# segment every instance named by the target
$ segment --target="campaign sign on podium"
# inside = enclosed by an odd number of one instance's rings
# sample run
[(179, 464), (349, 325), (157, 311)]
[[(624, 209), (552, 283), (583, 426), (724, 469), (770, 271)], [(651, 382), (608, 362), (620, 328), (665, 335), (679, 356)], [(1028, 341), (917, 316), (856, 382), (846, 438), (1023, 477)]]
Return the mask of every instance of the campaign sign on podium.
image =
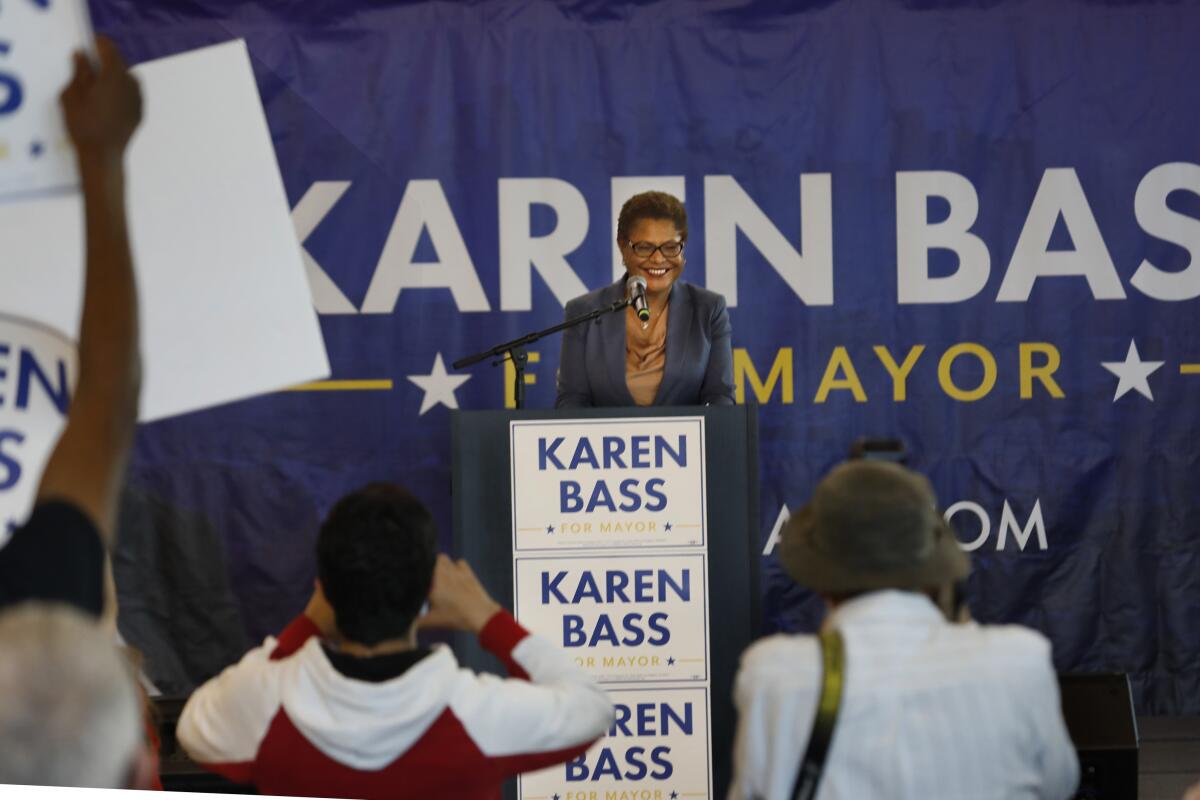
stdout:
[(0, 4), (0, 202), (36, 195), (73, 189), (78, 183), (74, 152), (69, 143), (62, 121), (58, 97), (72, 75), (72, 51), (91, 48), (91, 28), (86, 0), (9, 0)]
[(710, 757), (709, 689), (702, 687), (612, 689), (609, 693), (615, 705), (615, 720), (608, 733), (583, 755), (565, 764), (521, 776), (519, 782), (519, 797), (523, 800), (616, 800), (622, 798), (648, 798), (652, 800), (713, 797)]
[(704, 420), (700, 417), (634, 419), (515, 420), (510, 423), (513, 535), (515, 552), (577, 549), (703, 547), (706, 541)]
[[(758, 558), (757, 420), (754, 406), (688, 408), (602, 408), (455, 412), (452, 418), (455, 545), (499, 602), (512, 608), (520, 624), (559, 647), (607, 691), (615, 704), (615, 721), (606, 735), (579, 759), (520, 778), (504, 792), (505, 800), (694, 800), (723, 796), (730, 778), (730, 743), (736, 720), (730, 699), (738, 658), (753, 637), (756, 625), (754, 577)], [(457, 647), (463, 663), (479, 669), (497, 670), (495, 659), (467, 637)], [(710, 596), (720, 598), (720, 613), (711, 614)], [(508, 469), (511, 481), (495, 480)]]
[(516, 557), (514, 568), (514, 603), (516, 616), (524, 626), (560, 645), (580, 666), (602, 683), (701, 681), (708, 680), (708, 628), (705, 554), (640, 554), (583, 558), (576, 556)]

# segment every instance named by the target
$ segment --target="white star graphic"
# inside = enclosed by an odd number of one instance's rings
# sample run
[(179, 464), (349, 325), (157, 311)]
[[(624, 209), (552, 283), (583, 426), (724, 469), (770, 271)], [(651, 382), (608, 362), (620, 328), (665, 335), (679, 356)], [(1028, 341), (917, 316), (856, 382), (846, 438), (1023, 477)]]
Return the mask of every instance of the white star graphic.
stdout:
[(431, 373), (427, 375), (408, 375), (407, 379), (422, 389), (424, 393), (419, 415), (423, 415), (439, 403), (456, 410), (458, 406), (455, 389), (470, 379), (471, 375), (450, 375), (446, 371), (440, 351), (435, 357)]
[(1164, 361), (1143, 361), (1138, 352), (1135, 341), (1131, 339), (1130, 345), (1125, 360), (1121, 362), (1101, 362), (1104, 368), (1119, 378), (1113, 402), (1119, 399), (1131, 390), (1135, 390), (1148, 399), (1154, 401), (1147, 377), (1164, 365)]

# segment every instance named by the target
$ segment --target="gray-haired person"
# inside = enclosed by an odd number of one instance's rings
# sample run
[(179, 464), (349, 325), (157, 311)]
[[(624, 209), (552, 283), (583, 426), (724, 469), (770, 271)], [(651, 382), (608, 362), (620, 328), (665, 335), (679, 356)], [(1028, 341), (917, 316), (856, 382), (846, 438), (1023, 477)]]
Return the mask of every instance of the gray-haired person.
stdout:
[(817, 800), (1005, 798), (1070, 798), (1078, 781), (1079, 765), (1062, 717), (1049, 641), (1036, 632), (1015, 626), (992, 626), (948, 621), (954, 611), (935, 602), (969, 573), (969, 561), (938, 510), (932, 488), (926, 478), (894, 463), (852, 460), (833, 469), (817, 486), (811, 502), (787, 522), (779, 558), (792, 579), (822, 596), (831, 609), (822, 629), (828, 641), (824, 653), (816, 635), (779, 635), (757, 642), (744, 654), (734, 690), (739, 719), (734, 749), (735, 775), (729, 798), (790, 798), (816, 717), (823, 681), (823, 657), (836, 650), (838, 632), (844, 656), (840, 702), (815, 796)]
[(0, 783), (105, 788), (150, 788), (157, 760), (145, 744), (140, 698), (134, 684), (130, 665), (125, 663), (107, 635), (86, 615), (65, 605), (28, 603), (0, 615)]

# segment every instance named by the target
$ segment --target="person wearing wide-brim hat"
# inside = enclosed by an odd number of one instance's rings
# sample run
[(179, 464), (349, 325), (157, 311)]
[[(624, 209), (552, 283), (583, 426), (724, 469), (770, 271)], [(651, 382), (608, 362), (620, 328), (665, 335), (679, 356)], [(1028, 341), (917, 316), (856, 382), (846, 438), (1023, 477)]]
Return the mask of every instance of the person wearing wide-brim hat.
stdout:
[[(782, 536), (778, 559), (795, 582), (820, 594), (831, 608), (823, 627), (841, 641), (844, 661), (840, 699), (816, 795), (817, 800), (872, 798), (952, 799), (967, 798), (1071, 798), (1080, 769), (1062, 717), (1049, 643), (1041, 634), (1019, 627), (952, 623), (934, 600), (967, 576), (971, 564), (939, 510), (928, 479), (895, 463), (863, 460), (838, 465), (818, 483), (810, 502), (790, 518)], [(813, 727), (822, 688), (822, 650), (817, 636), (781, 634), (756, 642), (743, 655), (733, 694), (739, 715), (730, 798), (790, 798)]]
[(789, 519), (781, 541), (780, 562), (795, 582), (824, 596), (838, 598), (883, 589), (934, 592), (967, 577), (970, 562), (937, 507), (933, 490), (926, 477), (891, 462), (861, 460), (847, 462), (834, 468), (817, 486), (811, 502)]

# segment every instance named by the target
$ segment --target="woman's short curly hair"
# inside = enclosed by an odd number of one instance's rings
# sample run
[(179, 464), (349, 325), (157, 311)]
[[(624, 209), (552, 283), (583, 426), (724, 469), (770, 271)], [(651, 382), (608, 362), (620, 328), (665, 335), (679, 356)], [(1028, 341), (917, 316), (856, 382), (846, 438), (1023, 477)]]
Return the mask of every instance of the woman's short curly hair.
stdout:
[(621, 241), (628, 241), (630, 232), (635, 223), (644, 219), (657, 219), (670, 220), (675, 226), (681, 237), (681, 241), (686, 241), (688, 237), (687, 214), (682, 202), (671, 194), (658, 191), (648, 191), (633, 196), (624, 203), (619, 214), (617, 224), (617, 238)]

